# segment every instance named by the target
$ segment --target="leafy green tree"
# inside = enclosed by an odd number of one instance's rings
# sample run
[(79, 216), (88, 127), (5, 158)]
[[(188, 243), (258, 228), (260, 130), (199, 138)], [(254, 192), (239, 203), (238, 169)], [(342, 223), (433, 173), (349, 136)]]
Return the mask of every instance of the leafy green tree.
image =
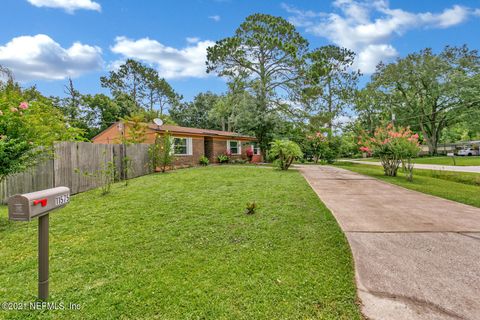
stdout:
[(357, 90), (354, 94), (353, 110), (356, 112), (357, 120), (358, 125), (372, 135), (377, 127), (381, 126), (382, 123), (392, 118), (392, 111), (391, 106), (388, 102), (387, 96), (381, 91), (376, 88), (373, 83), (368, 83), (365, 87), (360, 90)]
[(219, 95), (209, 92), (201, 93), (195, 96), (192, 102), (175, 105), (169, 110), (169, 114), (173, 121), (177, 123), (181, 126), (209, 129), (221, 129), (221, 127), (213, 121), (210, 116), (211, 111), (220, 99), (221, 99)]
[(477, 51), (462, 47), (446, 47), (441, 53), (436, 54), (429, 48), (410, 54), (404, 58), (400, 58), (395, 62), (387, 65), (381, 64), (377, 67), (377, 71), (373, 76), (374, 83), (384, 94), (388, 99), (396, 116), (396, 123), (409, 126), (420, 131), (428, 144), (430, 154), (436, 154), (439, 140), (443, 129), (461, 121), (461, 115), (476, 108), (480, 105), (480, 99), (478, 99), (478, 75), (480, 67), (480, 60)]
[(355, 57), (355, 53), (350, 50), (332, 45), (328, 45), (317, 49), (311, 52), (306, 55), (307, 60), (306, 85), (304, 89), (303, 101), (307, 106), (307, 110), (310, 114), (317, 115), (322, 115), (326, 120), (327, 127), (329, 132), (333, 132), (333, 127), (334, 119), (343, 114), (345, 109), (352, 104), (360, 72), (351, 70)]
[(63, 115), (54, 105), (52, 100), (43, 96), (34, 88), (22, 89), (19, 84), (13, 81), (13, 76), (5, 82), (0, 82), (0, 181), (11, 175), (25, 170), (41, 159), (50, 155), (54, 142), (81, 139), (81, 130), (68, 125)]
[(134, 144), (143, 143), (146, 138), (146, 125), (144, 122), (144, 118), (143, 114), (139, 113), (138, 114), (134, 114), (130, 116), (125, 117), (122, 121), (124, 125), (125, 130), (122, 136), (122, 143), (129, 144)]
[(147, 85), (145, 79), (146, 67), (139, 62), (132, 59), (127, 59), (125, 63), (120, 66), (117, 70), (110, 71), (108, 77), (103, 75), (100, 79), (102, 87), (110, 89), (111, 94), (115, 98), (126, 95), (134, 104), (138, 109), (144, 106), (143, 100), (146, 96)]
[(293, 113), (295, 109), (285, 102), (289, 94), (298, 89), (301, 79), (301, 71), (304, 63), (303, 57), (308, 47), (308, 42), (296, 31), (295, 27), (283, 18), (264, 14), (254, 14), (247, 17), (235, 32), (234, 36), (217, 41), (215, 45), (207, 49), (207, 72), (214, 72), (223, 77), (227, 77), (231, 81), (241, 81), (245, 89), (249, 91), (255, 98), (255, 109), (253, 113), (255, 117), (255, 135), (259, 142), (262, 152), (266, 151), (272, 138), (275, 117), (274, 113)]
[(302, 158), (303, 154), (299, 145), (292, 141), (288, 140), (276, 140), (271, 143), (270, 156), (281, 170), (288, 170), (291, 165), (295, 159)]
[(183, 98), (182, 96), (175, 92), (171, 86), (164, 78), (160, 78), (158, 72), (151, 68), (146, 67), (144, 70), (144, 76), (146, 83), (146, 96), (148, 100), (147, 103), (147, 109), (151, 114), (157, 109), (158, 111), (157, 116), (163, 115), (165, 110), (174, 106), (178, 105)]
[(125, 111), (125, 115), (130, 115), (144, 110), (148, 118), (154, 118), (164, 114), (164, 111), (168, 108), (179, 104), (182, 96), (175, 92), (168, 82), (164, 79), (160, 77), (157, 71), (133, 59), (127, 59), (125, 63), (119, 66), (117, 70), (110, 71), (108, 76), (104, 76), (100, 78), (102, 87), (108, 88), (115, 100)]
[(255, 99), (247, 91), (237, 91), (231, 90), (227, 93), (219, 98), (210, 112), (209, 116), (210, 120), (217, 126), (220, 126), (222, 130), (237, 132), (245, 134), (254, 134), (255, 130), (251, 120), (255, 117), (252, 111), (255, 111)]
[(121, 108), (120, 105), (109, 97), (103, 94), (96, 94), (94, 95), (82, 95), (81, 100), (82, 105), (85, 109), (85, 115), (84, 120), (87, 124), (88, 130), (87, 128), (86, 138), (90, 139), (108, 127), (115, 122), (127, 116), (132, 113), (132, 111)]

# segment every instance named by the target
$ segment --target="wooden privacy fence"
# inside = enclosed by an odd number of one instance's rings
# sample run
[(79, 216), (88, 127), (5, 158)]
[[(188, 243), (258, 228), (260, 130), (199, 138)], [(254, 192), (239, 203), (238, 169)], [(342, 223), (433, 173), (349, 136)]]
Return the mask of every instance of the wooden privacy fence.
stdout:
[[(11, 195), (36, 191), (59, 186), (65, 186), (70, 188), (72, 194), (83, 192), (100, 186), (99, 180), (82, 173), (92, 173), (105, 167), (108, 163), (112, 161), (117, 179), (129, 179), (151, 173), (148, 154), (149, 144), (133, 144), (129, 145), (113, 144), (95, 144), (87, 142), (62, 142), (55, 144), (53, 159), (49, 159), (26, 171), (9, 177), (0, 184), (0, 200), (5, 203)], [(125, 156), (130, 160), (131, 165), (127, 173), (128, 177), (124, 177)]]

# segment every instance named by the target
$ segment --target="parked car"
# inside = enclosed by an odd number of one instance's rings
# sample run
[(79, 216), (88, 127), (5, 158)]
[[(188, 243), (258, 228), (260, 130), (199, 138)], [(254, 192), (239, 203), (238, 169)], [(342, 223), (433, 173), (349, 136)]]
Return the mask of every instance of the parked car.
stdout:
[(458, 156), (478, 156), (479, 154), (479, 150), (474, 149), (470, 147), (466, 147), (464, 148), (459, 150), (458, 152)]

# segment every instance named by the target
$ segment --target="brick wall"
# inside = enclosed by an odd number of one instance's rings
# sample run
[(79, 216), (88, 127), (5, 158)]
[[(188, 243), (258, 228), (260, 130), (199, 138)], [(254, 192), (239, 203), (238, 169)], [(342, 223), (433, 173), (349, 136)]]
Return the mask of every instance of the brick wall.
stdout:
[[(227, 153), (227, 140), (221, 139), (214, 139), (212, 140), (207, 140), (207, 148), (212, 151), (209, 152), (207, 151), (208, 156), (211, 163), (218, 163), (217, 156)], [(230, 158), (231, 160), (242, 159), (247, 160), (246, 150), (250, 147), (247, 142), (241, 141), (241, 154), (237, 155), (231, 155)]]
[(192, 155), (187, 155), (175, 156), (174, 165), (175, 166), (191, 166), (198, 165), (199, 163), (200, 158), (204, 155), (204, 139), (203, 137), (199, 138), (195, 137), (192, 137)]

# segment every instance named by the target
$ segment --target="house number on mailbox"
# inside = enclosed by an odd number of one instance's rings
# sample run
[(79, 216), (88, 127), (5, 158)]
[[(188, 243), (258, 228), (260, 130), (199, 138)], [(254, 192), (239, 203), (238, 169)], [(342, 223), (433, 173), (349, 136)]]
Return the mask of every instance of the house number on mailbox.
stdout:
[(59, 196), (55, 198), (55, 205), (57, 206), (65, 204), (69, 202), (70, 198), (71, 197), (67, 194), (66, 194)]

